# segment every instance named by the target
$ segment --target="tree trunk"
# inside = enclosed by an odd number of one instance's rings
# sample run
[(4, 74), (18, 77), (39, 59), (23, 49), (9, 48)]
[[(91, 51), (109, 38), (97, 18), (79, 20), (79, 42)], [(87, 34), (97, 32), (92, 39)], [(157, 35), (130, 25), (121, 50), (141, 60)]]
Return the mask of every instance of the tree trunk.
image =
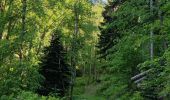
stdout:
[(23, 49), (23, 39), (25, 38), (23, 38), (26, 32), (26, 14), (27, 4), (27, 0), (22, 0), (22, 25), (21, 23), (22, 27), (21, 25), (22, 30), (21, 28), (20, 42), (20, 46), (19, 50), (20, 48), (19, 52), (19, 56), (20, 64), (21, 64), (23, 57), (22, 51)]
[[(154, 35), (152, 27), (151, 26), (150, 33), (150, 59), (153, 60), (154, 52), (154, 50), (152, 49), (154, 49), (153, 36)], [(153, 0), (150, 0), (150, 13), (152, 17), (153, 15)]]
[[(5, 17), (4, 16), (4, 10), (5, 8), (2, 1), (0, 1), (0, 14), (1, 16), (0, 17)], [(4, 23), (1, 23), (0, 28), (1, 28), (0, 33), (0, 39), (1, 41), (3, 34), (2, 36), (3, 33)], [(4, 19), (5, 18), (3, 18), (3, 19)]]
[[(75, 54), (77, 50), (76, 49), (77, 45), (77, 41), (76, 41), (78, 34), (79, 29), (78, 28), (78, 24), (79, 20), (78, 15), (79, 17), (78, 12), (77, 4), (80, 2), (75, 2), (74, 9), (75, 22), (74, 25), (74, 33), (73, 40), (71, 40), (75, 42), (72, 42), (72, 53), (74, 53)], [(74, 85), (76, 77), (76, 66), (75, 61), (76, 63), (76, 59), (75, 55), (72, 54), (71, 61), (71, 66), (73, 69), (72, 81), (71, 84), (72, 82), (71, 87), (70, 96), (70, 100), (73, 100), (73, 95)]]

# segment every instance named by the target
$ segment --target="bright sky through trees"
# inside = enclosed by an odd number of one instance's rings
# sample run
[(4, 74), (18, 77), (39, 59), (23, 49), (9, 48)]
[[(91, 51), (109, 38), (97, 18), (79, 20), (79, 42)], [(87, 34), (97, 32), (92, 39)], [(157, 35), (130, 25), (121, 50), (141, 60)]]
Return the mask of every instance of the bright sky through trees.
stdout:
[(107, 2), (107, 0), (102, 0), (103, 2)]

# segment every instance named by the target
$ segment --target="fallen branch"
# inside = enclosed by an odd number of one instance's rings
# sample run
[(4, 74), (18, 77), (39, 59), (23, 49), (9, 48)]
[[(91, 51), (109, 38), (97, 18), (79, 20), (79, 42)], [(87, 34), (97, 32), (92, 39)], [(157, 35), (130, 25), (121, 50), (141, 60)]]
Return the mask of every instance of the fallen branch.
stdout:
[(136, 84), (140, 83), (142, 80), (146, 79), (146, 76), (143, 77), (139, 79), (134, 82)]
[(132, 81), (134, 81), (138, 79), (143, 77), (144, 76), (153, 69), (149, 69), (149, 70), (143, 72), (139, 74), (138, 74), (131, 78)]

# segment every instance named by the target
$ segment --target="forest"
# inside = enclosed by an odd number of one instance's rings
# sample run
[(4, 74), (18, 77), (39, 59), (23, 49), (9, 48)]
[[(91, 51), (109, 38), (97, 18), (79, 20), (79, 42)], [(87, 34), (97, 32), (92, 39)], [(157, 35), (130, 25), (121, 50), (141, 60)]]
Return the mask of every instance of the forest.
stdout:
[(170, 15), (170, 0), (0, 0), (0, 100), (170, 100)]

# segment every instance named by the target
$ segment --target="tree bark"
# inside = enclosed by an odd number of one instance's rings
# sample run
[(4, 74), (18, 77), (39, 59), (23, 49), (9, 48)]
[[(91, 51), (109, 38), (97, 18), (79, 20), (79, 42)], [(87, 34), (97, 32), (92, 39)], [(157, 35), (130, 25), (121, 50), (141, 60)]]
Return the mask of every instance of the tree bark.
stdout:
[[(77, 6), (79, 5), (77, 5), (79, 2), (79, 0), (75, 2), (74, 7), (74, 14), (75, 18), (74, 25), (74, 32), (73, 36), (74, 34), (73, 38), (72, 42), (73, 40), (72, 45), (72, 53), (74, 53), (75, 54), (77, 50), (76, 49), (77, 43), (76, 39), (77, 39), (79, 29), (78, 28), (79, 18), (78, 11), (78, 7)], [(71, 84), (72, 82), (71, 86), (70, 95), (70, 100), (73, 100), (73, 95), (74, 87), (76, 76), (76, 66), (75, 61), (76, 63), (76, 59), (75, 55), (72, 54), (71, 61), (71, 66), (73, 69), (72, 81)]]
[(20, 46), (19, 50), (20, 48), (19, 52), (19, 56), (20, 64), (22, 63), (23, 55), (22, 50), (23, 52), (23, 39), (25, 38), (23, 38), (26, 32), (26, 14), (27, 4), (27, 0), (22, 0), (22, 21), (21, 26), (22, 24), (21, 29), (20, 42)]
[(143, 72), (139, 74), (132, 77), (131, 80), (134, 81), (135, 81), (140, 78), (144, 77), (147, 73), (151, 71), (153, 69), (149, 69), (149, 70)]
[[(153, 60), (154, 52), (154, 50), (152, 49), (154, 49), (153, 36), (154, 35), (153, 30), (151, 25), (150, 34), (150, 59)], [(150, 0), (150, 15), (153, 16), (153, 0)]]
[[(4, 16), (4, 11), (5, 7), (2, 1), (0, 3), (0, 14), (1, 16), (0, 17), (4, 17), (3, 14)], [(4, 23), (1, 23), (0, 28), (2, 28), (0, 31), (0, 41), (2, 39), (3, 35), (3, 33)]]

